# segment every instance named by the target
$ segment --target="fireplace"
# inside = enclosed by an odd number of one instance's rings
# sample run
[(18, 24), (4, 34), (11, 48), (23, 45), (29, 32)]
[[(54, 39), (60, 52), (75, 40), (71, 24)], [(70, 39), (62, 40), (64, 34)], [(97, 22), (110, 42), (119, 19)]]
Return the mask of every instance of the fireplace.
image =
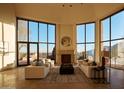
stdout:
[(61, 57), (61, 63), (63, 64), (67, 63), (71, 63), (71, 54), (62, 54)]
[(74, 50), (61, 50), (59, 53), (60, 57), (59, 60), (60, 64), (67, 63), (74, 63), (75, 56), (74, 55)]

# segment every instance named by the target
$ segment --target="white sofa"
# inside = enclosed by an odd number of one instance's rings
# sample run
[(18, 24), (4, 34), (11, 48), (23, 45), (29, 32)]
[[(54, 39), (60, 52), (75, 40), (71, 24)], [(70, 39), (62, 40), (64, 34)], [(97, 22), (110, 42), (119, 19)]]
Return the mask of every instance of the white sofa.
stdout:
[(79, 64), (79, 69), (80, 67), (81, 71), (83, 71), (85, 75), (89, 78), (94, 78), (94, 70), (92, 70), (98, 66), (90, 66), (82, 64)]
[(45, 63), (50, 63), (51, 68), (55, 67), (54, 66), (54, 60), (49, 59), (45, 59)]
[(50, 64), (46, 65), (40, 66), (32, 66), (32, 65), (25, 67), (25, 79), (29, 79), (38, 78), (45, 78), (49, 72), (50, 68)]
[[(83, 61), (79, 61), (79, 67), (82, 72), (83, 70), (83, 72), (87, 77), (88, 78), (94, 78), (94, 71), (95, 73), (94, 68), (95, 68), (99, 67), (97, 66), (101, 64), (97, 64), (96, 66), (89, 65), (90, 62), (89, 61), (87, 65), (87, 63)], [(104, 72), (105, 77), (107, 77), (107, 68)], [(102, 79), (102, 72), (100, 72), (100, 76)], [(95, 77), (98, 77), (98, 73), (97, 72)]]

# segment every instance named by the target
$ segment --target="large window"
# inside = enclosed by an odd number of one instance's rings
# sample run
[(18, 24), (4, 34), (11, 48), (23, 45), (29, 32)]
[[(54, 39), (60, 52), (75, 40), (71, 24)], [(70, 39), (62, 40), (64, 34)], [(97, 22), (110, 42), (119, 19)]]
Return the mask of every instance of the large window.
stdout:
[(77, 25), (77, 58), (78, 60), (82, 60), (86, 58), (91, 59), (89, 60), (94, 60), (94, 56), (95, 50), (94, 52), (95, 44), (95, 23), (89, 23), (87, 24), (83, 24)]
[(110, 48), (111, 50), (110, 45), (110, 18), (108, 18), (104, 20), (101, 22), (101, 33), (102, 31), (101, 39), (102, 43), (101, 41), (101, 52), (102, 56), (106, 58), (106, 64), (110, 65), (110, 55), (111, 57), (110, 52)]
[(101, 21), (101, 48), (102, 56), (106, 57), (106, 63), (113, 67), (122, 67), (124, 64), (124, 10), (122, 10), (122, 11), (110, 16), (110, 17), (107, 18)]
[(16, 64), (21, 65), (27, 65), (34, 61), (34, 60), (38, 60), (42, 59), (47, 58), (51, 59), (55, 61), (55, 55), (56, 57), (55, 52), (56, 48), (55, 47), (56, 42), (55, 41), (55, 26), (56, 28), (55, 24), (44, 23), (42, 22), (26, 20), (25, 18), (25, 20), (23, 19), (17, 18), (17, 46), (18, 46), (17, 51), (18, 51), (17, 55), (18, 55), (17, 57), (18, 63)]

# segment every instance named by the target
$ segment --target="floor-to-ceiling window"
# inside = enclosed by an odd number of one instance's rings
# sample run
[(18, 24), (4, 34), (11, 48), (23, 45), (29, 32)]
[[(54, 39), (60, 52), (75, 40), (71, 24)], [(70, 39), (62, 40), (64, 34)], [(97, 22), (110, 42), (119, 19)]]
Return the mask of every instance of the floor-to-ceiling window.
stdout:
[(94, 52), (95, 44), (95, 23), (88, 23), (84, 24), (81, 24), (77, 25), (77, 60), (82, 60), (87, 58), (91, 60), (94, 60), (95, 50)]
[(101, 22), (101, 29), (102, 27), (101, 32), (102, 32), (101, 39), (101, 51), (102, 57), (103, 55), (106, 59), (106, 64), (110, 65), (110, 55), (111, 57), (110, 52), (110, 45), (111, 47), (110, 43), (111, 45), (110, 40), (110, 18), (108, 18), (104, 20)]
[(55, 61), (55, 55), (56, 57), (55, 52), (56, 48), (55, 47), (56, 44), (55, 39), (55, 31), (56, 26), (55, 24), (47, 23), (36, 21), (29, 20), (25, 19), (17, 18), (17, 63), (19, 66), (23, 65), (27, 65), (31, 63), (31, 62), (35, 60), (39, 60), (43, 58), (48, 58)]
[(119, 12), (110, 16), (107, 18), (102, 20), (101, 23), (101, 48), (102, 56), (106, 57), (106, 63), (113, 67), (123, 67), (124, 65), (124, 10), (123, 10)]

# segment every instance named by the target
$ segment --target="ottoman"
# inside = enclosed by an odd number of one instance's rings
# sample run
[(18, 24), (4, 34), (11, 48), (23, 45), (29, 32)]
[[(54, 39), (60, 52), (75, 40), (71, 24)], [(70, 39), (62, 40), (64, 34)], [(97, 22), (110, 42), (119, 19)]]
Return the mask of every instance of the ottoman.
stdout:
[(72, 64), (62, 64), (60, 68), (60, 74), (74, 74), (74, 69)]

